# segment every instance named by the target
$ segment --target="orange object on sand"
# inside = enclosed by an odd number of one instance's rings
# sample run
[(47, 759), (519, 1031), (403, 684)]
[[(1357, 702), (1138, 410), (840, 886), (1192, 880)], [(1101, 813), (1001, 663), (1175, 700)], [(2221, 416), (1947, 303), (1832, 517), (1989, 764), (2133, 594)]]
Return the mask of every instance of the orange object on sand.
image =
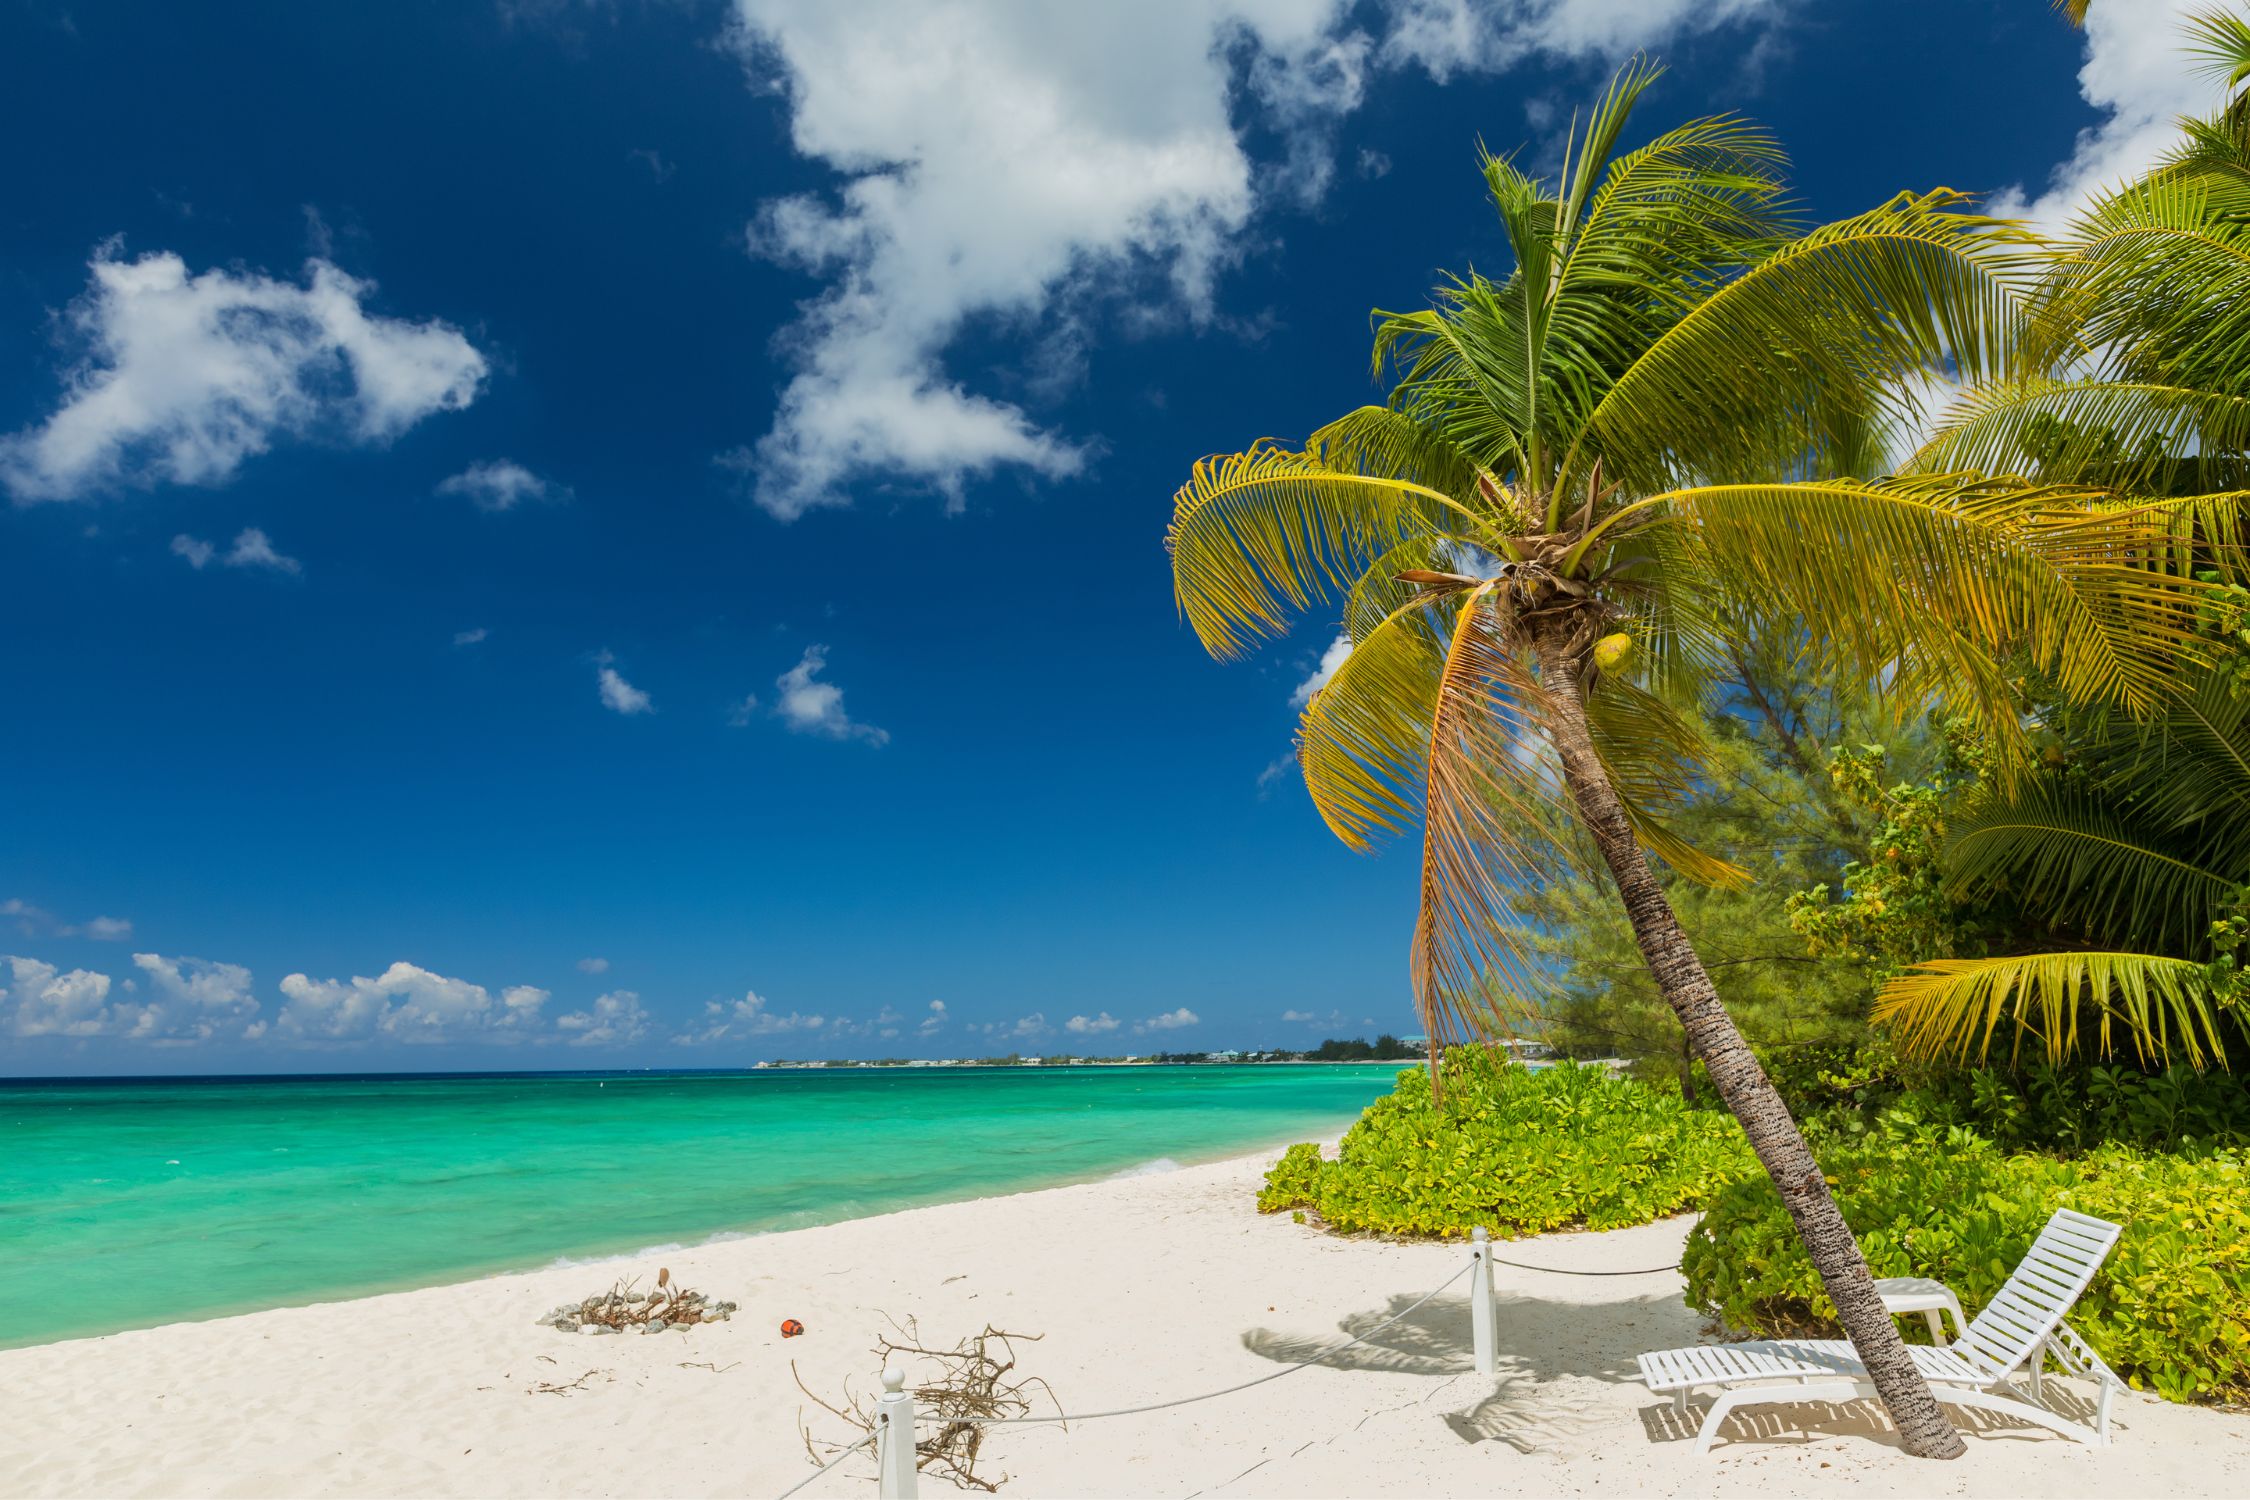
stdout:
[(804, 1333), (804, 1325), (796, 1319), (784, 1319), (780, 1326), (781, 1335), (786, 1338), (798, 1336)]

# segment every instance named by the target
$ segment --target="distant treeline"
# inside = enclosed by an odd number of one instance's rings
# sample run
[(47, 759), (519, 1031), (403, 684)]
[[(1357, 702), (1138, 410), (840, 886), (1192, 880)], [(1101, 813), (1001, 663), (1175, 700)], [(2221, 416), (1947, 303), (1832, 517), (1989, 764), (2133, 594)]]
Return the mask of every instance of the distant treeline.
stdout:
[[(1421, 1047), (1385, 1033), (1371, 1043), (1363, 1039), (1329, 1039), (1307, 1052), (1282, 1049), (1202, 1052), (1159, 1052), (1150, 1054), (1098, 1056), (1051, 1053), (1042, 1055), (1013, 1054), (962, 1060), (963, 1064), (983, 1067), (1145, 1063), (1170, 1064), (1305, 1062), (1354, 1062), (1419, 1060), (1423, 1055)], [(897, 1067), (918, 1065), (914, 1060), (902, 1058), (873, 1059), (778, 1060), (770, 1066), (808, 1068)]]

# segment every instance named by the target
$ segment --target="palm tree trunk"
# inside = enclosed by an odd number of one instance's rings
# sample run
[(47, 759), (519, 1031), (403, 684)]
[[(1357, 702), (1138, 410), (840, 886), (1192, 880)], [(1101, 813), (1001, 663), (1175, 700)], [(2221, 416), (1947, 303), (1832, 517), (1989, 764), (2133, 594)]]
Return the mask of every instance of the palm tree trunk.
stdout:
[(1548, 725), (1571, 793), (1613, 876), (1653, 980), (1677, 1016), (1721, 1099), (1736, 1117), (1782, 1200), (1908, 1453), (1927, 1458), (1958, 1458), (1965, 1446), (1936, 1401), (1874, 1289), (1867, 1264), (1788, 1108), (1735, 1026), (1653, 873), (1590, 740), (1579, 661), (1566, 643), (1551, 635), (1540, 643)]

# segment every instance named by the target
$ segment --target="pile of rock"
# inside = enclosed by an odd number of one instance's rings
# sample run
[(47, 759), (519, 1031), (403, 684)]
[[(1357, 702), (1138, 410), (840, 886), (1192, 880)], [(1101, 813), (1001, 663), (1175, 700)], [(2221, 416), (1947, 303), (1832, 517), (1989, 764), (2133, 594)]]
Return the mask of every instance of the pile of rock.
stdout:
[(637, 1291), (637, 1279), (614, 1284), (608, 1292), (553, 1308), (536, 1322), (562, 1332), (601, 1335), (629, 1332), (651, 1334), (728, 1320), (737, 1308), (736, 1302), (711, 1300), (703, 1293), (672, 1286), (668, 1269), (660, 1269), (654, 1290)]

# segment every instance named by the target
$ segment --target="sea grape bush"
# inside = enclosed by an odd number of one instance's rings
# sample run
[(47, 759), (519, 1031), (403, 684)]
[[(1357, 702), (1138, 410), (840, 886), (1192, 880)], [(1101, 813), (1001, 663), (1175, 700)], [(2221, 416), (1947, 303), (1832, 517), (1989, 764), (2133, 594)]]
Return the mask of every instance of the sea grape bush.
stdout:
[[(1955, 1124), (1935, 1140), (1927, 1129), (1893, 1128), (1857, 1143), (1834, 1142), (1821, 1153), (1836, 1196), (1876, 1276), (1933, 1276), (1954, 1288), (1972, 1317), (1994, 1295), (2056, 1207), (2067, 1207), (2120, 1223), (2125, 1234), (2069, 1321), (2122, 1377), (2173, 1400), (2240, 1400), (2250, 1395), (2250, 1171), (2238, 1150), (2164, 1156), (2110, 1143), (2071, 1159), (2012, 1153)], [(1690, 1237), (1683, 1262), (1690, 1303), (1734, 1329), (1767, 1335), (1834, 1333), (1834, 1312), (1777, 1196), (1764, 1177), (1742, 1174), (1719, 1189)], [(1906, 1320), (1909, 1338), (1923, 1337), (1917, 1320)]]
[(1579, 1225), (1602, 1230), (1643, 1223), (1700, 1206), (1719, 1186), (1758, 1168), (1737, 1123), (1726, 1113), (1691, 1109), (1677, 1095), (1590, 1067), (1525, 1068), (1483, 1048), (1460, 1047), (1449, 1050), (1443, 1064), (1444, 1108), (1433, 1108), (1427, 1070), (1402, 1071), (1395, 1091), (1372, 1105), (1344, 1137), (1337, 1161), (1324, 1161), (1313, 1144), (1292, 1145), (1270, 1172), (1258, 1200), (1261, 1211), (1310, 1210), (1335, 1231), (1461, 1238), (1480, 1223), (1501, 1237)]

